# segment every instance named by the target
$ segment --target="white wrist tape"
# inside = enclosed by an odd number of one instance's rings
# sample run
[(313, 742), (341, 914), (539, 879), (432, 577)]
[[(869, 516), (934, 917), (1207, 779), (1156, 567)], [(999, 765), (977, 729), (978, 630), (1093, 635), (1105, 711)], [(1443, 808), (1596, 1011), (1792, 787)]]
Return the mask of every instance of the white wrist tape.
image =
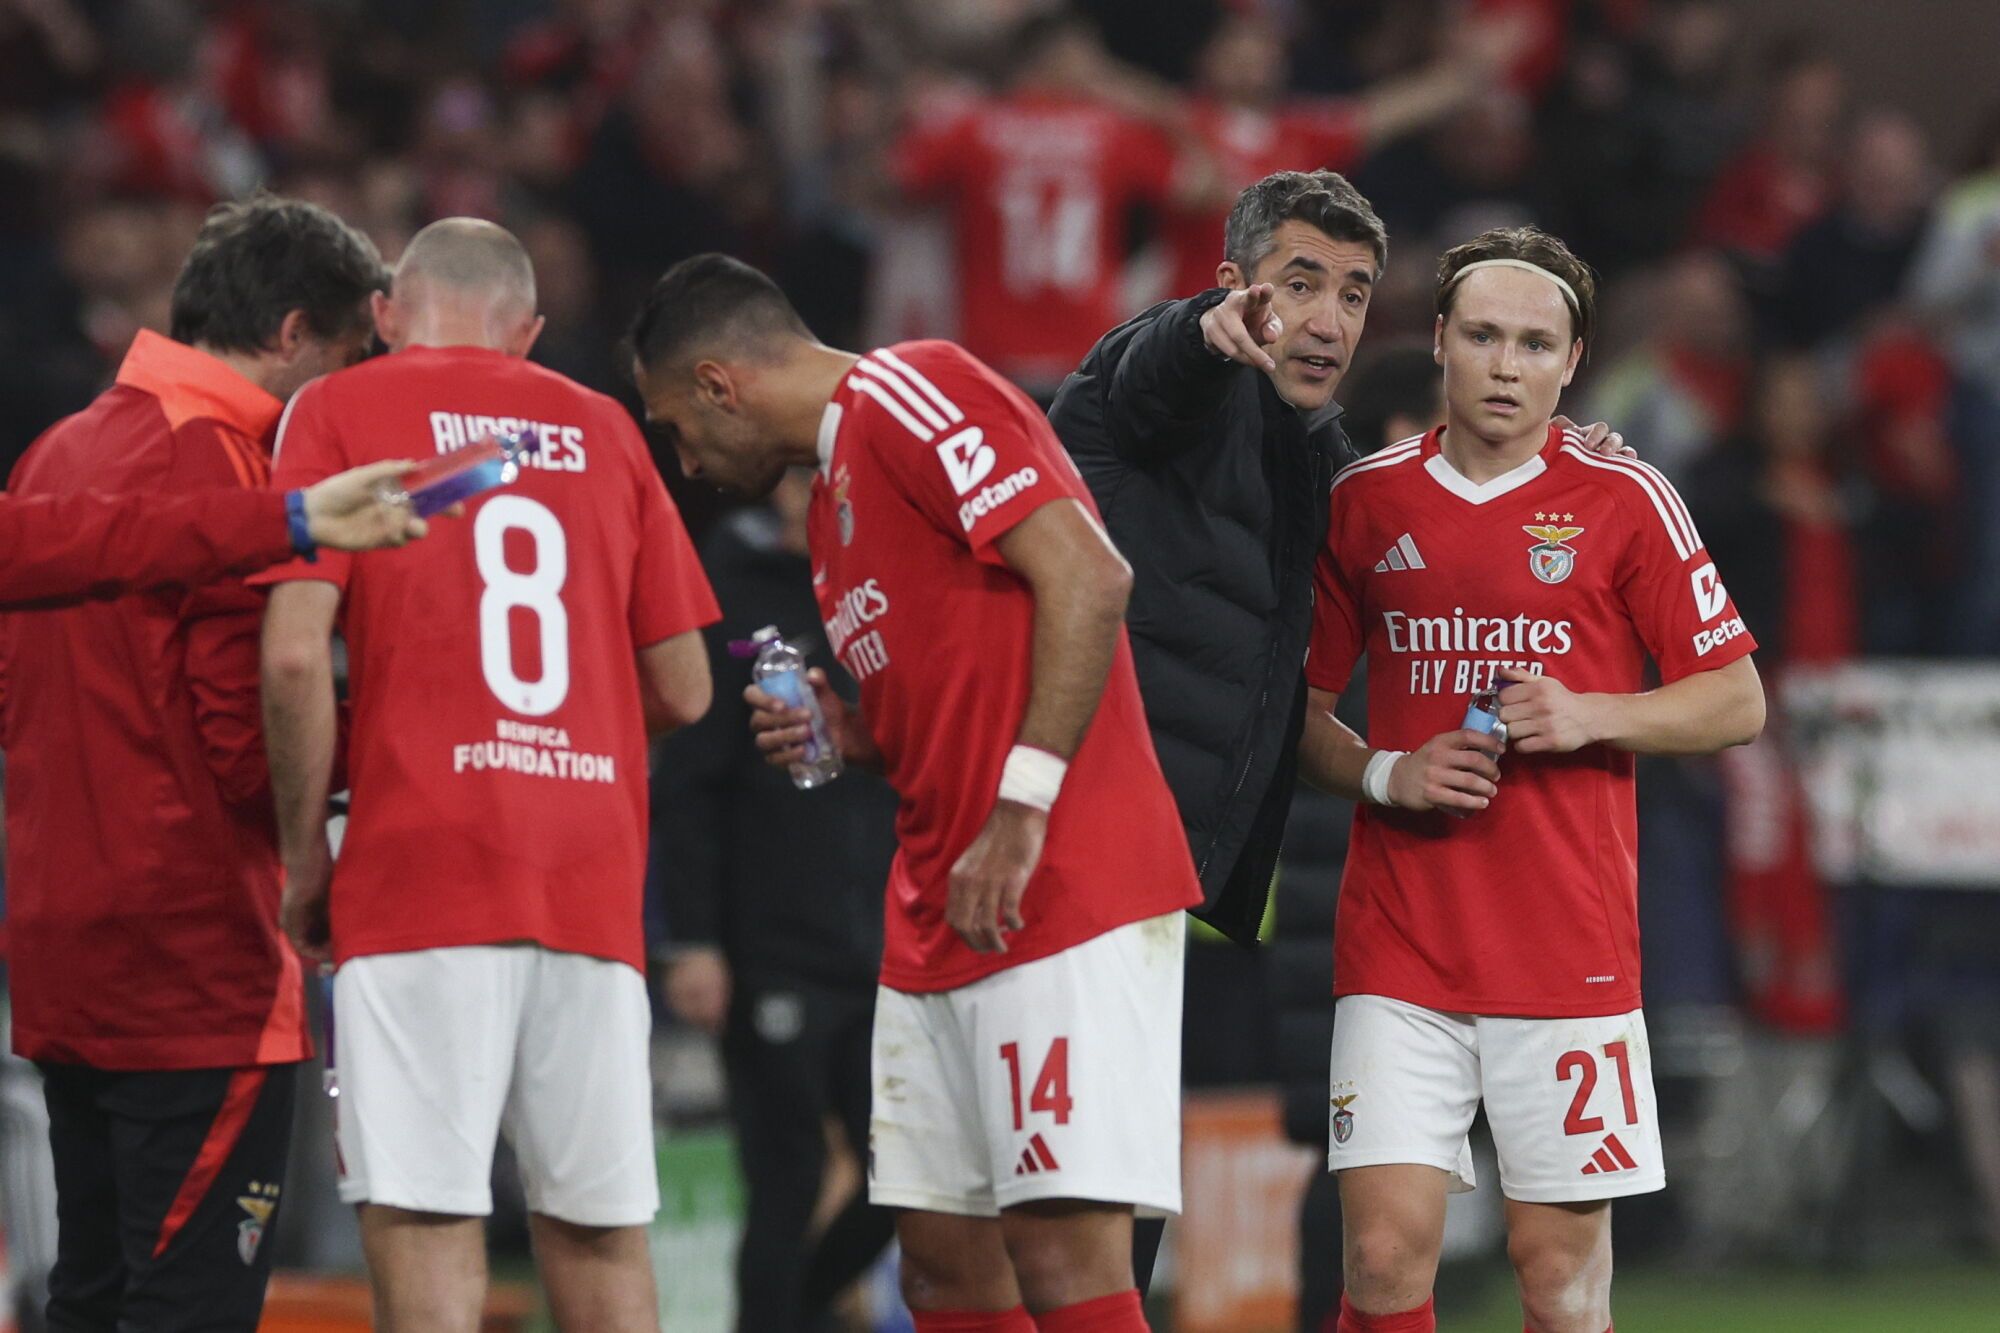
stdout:
[(1046, 813), (1051, 809), (1059, 792), (1068, 766), (1067, 761), (1048, 751), (1016, 743), (1006, 759), (998, 793), (998, 799), (1019, 803)]
[(1373, 753), (1364, 770), (1361, 783), (1363, 796), (1366, 801), (1380, 805), (1390, 804), (1389, 785), (1391, 772), (1396, 762), (1409, 752), (1402, 751), (1383, 750)]

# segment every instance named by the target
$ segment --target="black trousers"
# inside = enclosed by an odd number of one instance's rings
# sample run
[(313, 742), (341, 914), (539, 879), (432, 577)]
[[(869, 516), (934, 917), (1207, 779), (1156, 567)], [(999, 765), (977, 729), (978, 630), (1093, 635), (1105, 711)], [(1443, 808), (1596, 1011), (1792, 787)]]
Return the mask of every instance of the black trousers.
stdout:
[(281, 1196), (291, 1132), (297, 1065), (176, 1071), (111, 1071), (45, 1062), (43, 1072), (57, 1191), (58, 1253), (49, 1284), (48, 1329), (71, 1333), (254, 1333), (261, 1313), (271, 1262), (270, 1238)]
[(807, 1235), (821, 1189), (826, 1159), (825, 1120), (835, 1116), (859, 1161), (867, 1163), (871, 1086), (871, 1040), (875, 990), (741, 978), (723, 1043), (732, 1118), (748, 1192), (747, 1214), (738, 1262), (739, 1330), (743, 1333), (814, 1333), (827, 1326), (829, 1303), (873, 1264), (894, 1234), (893, 1213), (867, 1204), (865, 1186), (812, 1246)]

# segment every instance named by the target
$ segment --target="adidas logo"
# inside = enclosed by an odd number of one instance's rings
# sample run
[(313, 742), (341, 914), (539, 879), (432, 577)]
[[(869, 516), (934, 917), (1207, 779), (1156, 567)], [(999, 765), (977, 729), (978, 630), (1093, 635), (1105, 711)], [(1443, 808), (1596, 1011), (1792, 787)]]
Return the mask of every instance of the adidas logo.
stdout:
[(1624, 1170), (1637, 1170), (1637, 1163), (1615, 1134), (1608, 1134), (1603, 1143), (1592, 1156), (1591, 1160), (1582, 1169), (1581, 1174), (1588, 1175), (1613, 1173)]
[(1393, 571), (1420, 570), (1427, 568), (1411, 535), (1405, 532), (1373, 569), (1378, 573)]
[(1059, 1164), (1040, 1133), (1035, 1133), (1022, 1153), (1014, 1173), (1015, 1177), (1057, 1170)]

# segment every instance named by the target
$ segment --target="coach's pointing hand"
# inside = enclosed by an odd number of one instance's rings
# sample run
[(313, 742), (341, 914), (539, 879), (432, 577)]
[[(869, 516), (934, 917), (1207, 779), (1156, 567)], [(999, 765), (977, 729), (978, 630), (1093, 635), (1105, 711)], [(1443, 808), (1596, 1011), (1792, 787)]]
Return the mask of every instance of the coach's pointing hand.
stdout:
[(945, 920), (973, 950), (984, 953), (1006, 952), (1005, 931), (1025, 928), (1019, 909), (1027, 883), (1039, 861), (1046, 836), (1047, 814), (1026, 805), (1006, 800), (997, 802), (985, 826), (953, 866), (950, 876)]
[(1223, 301), (1201, 315), (1200, 326), (1206, 345), (1218, 356), (1265, 371), (1275, 371), (1276, 363), (1263, 349), (1283, 335), (1283, 323), (1271, 308), (1275, 288), (1267, 282), (1232, 291)]
[(1388, 789), (1392, 806), (1418, 812), (1436, 810), (1467, 814), (1486, 809), (1497, 792), (1501, 773), (1496, 761), (1505, 748), (1496, 736), (1465, 729), (1442, 733), (1396, 761), (1390, 773)]

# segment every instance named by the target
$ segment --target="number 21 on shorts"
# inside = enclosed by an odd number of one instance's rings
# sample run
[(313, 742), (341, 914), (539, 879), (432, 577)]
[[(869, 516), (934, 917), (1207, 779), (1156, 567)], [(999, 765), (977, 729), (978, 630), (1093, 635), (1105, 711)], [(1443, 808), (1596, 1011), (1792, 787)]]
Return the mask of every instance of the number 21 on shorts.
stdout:
[[(1056, 1037), (1052, 1041), (1031, 1087), (1026, 1109), (1031, 1112), (1052, 1112), (1058, 1125), (1068, 1124), (1073, 1104), (1069, 1091), (1069, 1043), (1067, 1037)], [(1000, 1045), (999, 1054), (1009, 1071), (1013, 1128), (1017, 1131), (1024, 1129), (1022, 1065), (1019, 1043), (1010, 1042)]]
[[(1573, 1050), (1561, 1055), (1556, 1064), (1556, 1081), (1566, 1083), (1573, 1077), (1581, 1078), (1564, 1120), (1564, 1132), (1568, 1135), (1590, 1134), (1604, 1131), (1604, 1117), (1584, 1115), (1598, 1082), (1598, 1061), (1589, 1051)], [(1615, 1065), (1620, 1083), (1625, 1123), (1630, 1126), (1639, 1124), (1635, 1090), (1631, 1075), (1627, 1042), (1617, 1041), (1603, 1045), (1603, 1056)]]

